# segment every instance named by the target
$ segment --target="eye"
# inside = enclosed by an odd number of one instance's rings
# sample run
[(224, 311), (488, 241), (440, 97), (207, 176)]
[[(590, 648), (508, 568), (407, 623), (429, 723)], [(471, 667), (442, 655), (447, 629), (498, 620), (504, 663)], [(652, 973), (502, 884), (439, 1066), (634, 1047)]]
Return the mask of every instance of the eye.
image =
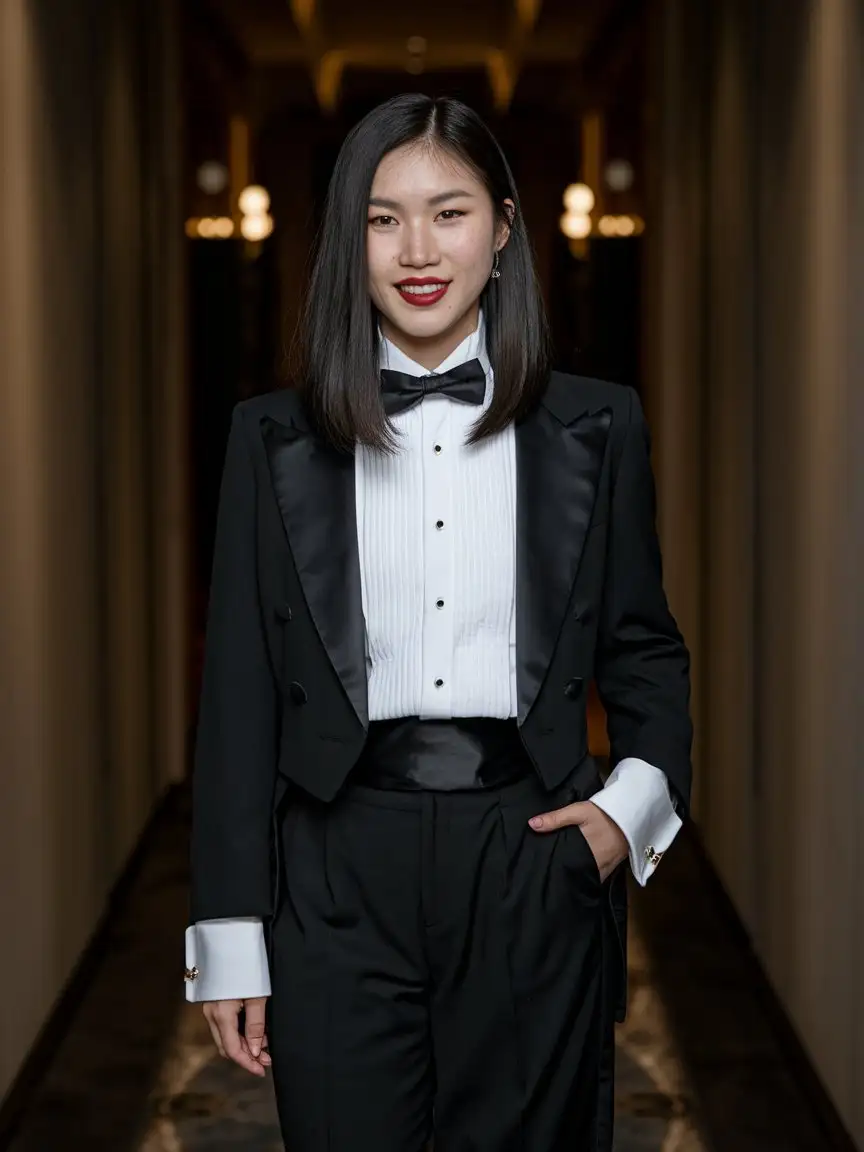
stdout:
[(455, 209), (447, 209), (440, 212), (440, 217), (446, 220), (451, 220), (456, 219), (465, 215), (463, 211)]
[(387, 215), (378, 215), (380, 216), (371, 217), (368, 222), (370, 225), (379, 226), (383, 226), (385, 227), (396, 222), (394, 217)]

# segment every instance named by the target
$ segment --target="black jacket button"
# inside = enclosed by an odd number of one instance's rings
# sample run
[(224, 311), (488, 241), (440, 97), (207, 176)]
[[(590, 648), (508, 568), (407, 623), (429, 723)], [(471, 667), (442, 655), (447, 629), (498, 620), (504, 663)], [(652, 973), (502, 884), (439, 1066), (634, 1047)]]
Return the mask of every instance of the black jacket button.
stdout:
[(564, 689), (564, 693), (570, 700), (578, 698), (581, 693), (584, 682), (584, 677), (574, 677), (568, 681)]
[(289, 686), (289, 692), (292, 700), (298, 705), (305, 704), (308, 698), (306, 691), (300, 682), (292, 681)]
[(275, 610), (277, 617), (283, 620), (290, 621), (292, 618), (292, 610), (289, 603), (287, 601), (276, 605)]

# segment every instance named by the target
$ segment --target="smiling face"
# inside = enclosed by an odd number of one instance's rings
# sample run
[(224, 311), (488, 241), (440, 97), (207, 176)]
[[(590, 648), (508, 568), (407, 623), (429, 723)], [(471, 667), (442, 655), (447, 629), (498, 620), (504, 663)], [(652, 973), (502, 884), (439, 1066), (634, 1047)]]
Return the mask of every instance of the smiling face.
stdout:
[[(373, 180), (368, 210), (367, 245), (370, 296), (380, 315), (382, 333), (422, 366), (433, 369), (476, 328), (479, 312), (479, 298), (489, 278), (495, 251), (504, 246), (510, 232), (505, 221), (498, 219), (488, 191), (468, 167), (442, 150), (421, 143), (401, 147), (383, 157)], [(504, 202), (513, 211), (512, 201)]]

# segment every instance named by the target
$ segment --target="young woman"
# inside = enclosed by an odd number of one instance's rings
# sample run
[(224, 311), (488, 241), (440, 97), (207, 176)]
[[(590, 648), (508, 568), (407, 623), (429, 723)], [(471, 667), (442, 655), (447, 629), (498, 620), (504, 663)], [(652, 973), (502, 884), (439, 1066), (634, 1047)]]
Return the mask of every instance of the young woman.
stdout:
[[(258, 1076), (272, 1066), (283, 1138), (292, 1152), (419, 1152), (434, 1133), (436, 1152), (547, 1152), (612, 1149), (613, 1022), (624, 1018), (626, 859), (643, 885), (672, 840), (690, 796), (689, 657), (663, 593), (647, 429), (633, 390), (550, 371), (542, 306), (512, 173), (488, 128), (458, 101), (407, 94), (374, 110), (349, 134), (333, 172), (308, 299), (301, 387), (245, 401), (234, 409), (221, 492), (194, 776), (191, 919), (187, 934), (187, 996), (203, 1005), (218, 1050)], [(613, 770), (604, 783), (587, 748), (586, 700), (594, 678), (607, 711)]]

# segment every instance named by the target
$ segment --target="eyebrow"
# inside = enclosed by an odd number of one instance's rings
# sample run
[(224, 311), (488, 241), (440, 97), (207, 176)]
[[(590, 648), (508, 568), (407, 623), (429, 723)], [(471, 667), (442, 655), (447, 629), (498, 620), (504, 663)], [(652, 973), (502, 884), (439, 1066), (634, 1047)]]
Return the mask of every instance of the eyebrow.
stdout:
[[(427, 201), (428, 206), (436, 206), (448, 200), (459, 197), (472, 198), (473, 194), (461, 189), (453, 189), (442, 192), (431, 197)], [(370, 197), (369, 206), (386, 208), (397, 210), (403, 206), (397, 201), (378, 197)]]

